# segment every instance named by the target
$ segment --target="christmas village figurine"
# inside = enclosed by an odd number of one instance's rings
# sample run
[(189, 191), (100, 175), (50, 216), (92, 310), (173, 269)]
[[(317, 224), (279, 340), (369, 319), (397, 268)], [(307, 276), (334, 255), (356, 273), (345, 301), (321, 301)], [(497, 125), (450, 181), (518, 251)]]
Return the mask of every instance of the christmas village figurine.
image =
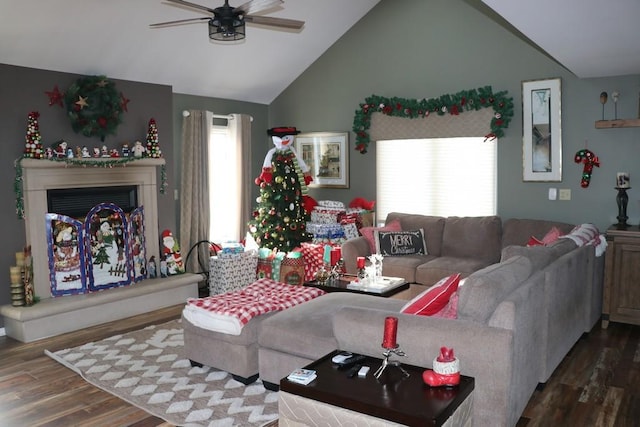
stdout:
[(62, 159), (66, 157), (67, 157), (67, 152), (68, 144), (65, 140), (61, 140), (56, 142), (52, 145), (53, 156), (58, 159)]
[(156, 260), (155, 256), (151, 256), (149, 260), (147, 265), (148, 273), (148, 277), (151, 278), (156, 278), (157, 276), (157, 271)]
[(249, 224), (251, 235), (261, 247), (287, 252), (298, 246), (303, 242), (311, 240), (311, 236), (306, 230), (306, 224), (315, 201), (308, 196), (307, 186), (312, 179), (309, 173), (309, 168), (294, 149), (294, 137), (300, 132), (294, 127), (280, 127), (267, 130), (275, 147), (268, 151), (263, 163), (261, 174), (254, 182), (260, 187), (260, 195), (257, 199), (258, 206), (253, 213), (253, 218)]
[(133, 156), (136, 158), (142, 158), (146, 150), (145, 146), (143, 145), (141, 141), (135, 141), (134, 145), (132, 148)]
[(122, 157), (129, 157), (130, 153), (129, 147), (128, 143), (123, 143), (121, 149)]
[(24, 157), (37, 159), (42, 158), (45, 153), (41, 142), (41, 138), (38, 121), (39, 114), (36, 110), (28, 114), (28, 121), (25, 139), (25, 149), (23, 155)]
[(433, 360), (433, 370), (426, 369), (423, 373), (423, 381), (428, 385), (432, 387), (445, 386), (455, 386), (459, 384), (460, 380), (460, 366), (459, 361), (454, 354), (454, 350), (446, 347), (441, 347), (439, 355)]
[[(178, 242), (175, 239), (170, 230), (167, 229), (162, 232), (162, 253), (163, 259), (166, 263), (166, 275), (170, 276), (184, 273), (185, 271), (182, 259)], [(162, 264), (161, 266), (161, 274), (162, 272)]]

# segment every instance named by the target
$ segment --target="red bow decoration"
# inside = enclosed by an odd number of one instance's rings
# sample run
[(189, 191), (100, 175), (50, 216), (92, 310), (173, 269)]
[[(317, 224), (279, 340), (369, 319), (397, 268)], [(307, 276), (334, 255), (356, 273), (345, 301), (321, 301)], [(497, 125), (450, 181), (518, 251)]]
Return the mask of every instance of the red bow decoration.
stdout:
[(584, 165), (582, 174), (581, 179), (581, 187), (585, 188), (589, 186), (590, 181), (592, 172), (594, 166), (599, 167), (600, 163), (599, 158), (591, 151), (587, 149), (582, 149), (575, 154), (574, 161), (577, 163), (583, 163)]

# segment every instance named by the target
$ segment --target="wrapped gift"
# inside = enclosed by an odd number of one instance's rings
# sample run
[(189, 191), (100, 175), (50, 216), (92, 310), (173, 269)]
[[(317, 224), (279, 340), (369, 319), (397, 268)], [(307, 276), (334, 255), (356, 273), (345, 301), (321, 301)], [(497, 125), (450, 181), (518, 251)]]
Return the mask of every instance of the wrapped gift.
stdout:
[(280, 267), (280, 281), (287, 284), (294, 285), (302, 285), (305, 280), (305, 262), (301, 252), (290, 252), (282, 261)]
[(313, 237), (317, 239), (335, 239), (339, 238), (344, 237), (344, 231), (342, 226), (338, 223), (325, 224), (319, 223), (307, 222), (307, 231), (313, 234)]
[(225, 243), (221, 243), (221, 252), (224, 254), (238, 254), (244, 252), (244, 247), (241, 243), (237, 242), (223, 242)]
[(330, 224), (338, 222), (338, 215), (345, 212), (345, 208), (331, 208), (327, 207), (315, 206), (310, 215), (311, 217), (311, 222), (316, 223)]
[(359, 234), (358, 229), (355, 223), (348, 223), (342, 225), (343, 230), (345, 239), (350, 239), (354, 238), (359, 237)]
[(230, 254), (226, 257), (214, 256), (210, 258), (210, 268), (209, 281), (210, 295), (215, 295), (233, 291), (243, 288), (252, 283), (256, 280), (256, 275), (258, 259), (258, 254), (254, 251), (248, 251), (240, 254)]
[[(301, 245), (302, 252), (305, 263), (305, 272), (304, 277), (307, 282), (315, 279), (315, 273), (324, 265), (325, 244), (304, 242)], [(330, 244), (331, 247), (339, 247), (339, 244)]]
[(318, 201), (318, 206), (328, 208), (335, 208), (343, 210), (345, 209), (345, 207), (344, 203), (340, 201), (322, 200), (323, 201)]

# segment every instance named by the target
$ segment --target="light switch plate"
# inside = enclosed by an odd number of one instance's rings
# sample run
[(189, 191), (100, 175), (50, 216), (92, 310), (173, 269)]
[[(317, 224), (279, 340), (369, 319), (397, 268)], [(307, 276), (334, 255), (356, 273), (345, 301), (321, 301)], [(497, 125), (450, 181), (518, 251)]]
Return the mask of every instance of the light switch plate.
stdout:
[(559, 200), (571, 200), (571, 189), (560, 189), (559, 192)]
[(548, 199), (553, 201), (557, 200), (557, 188), (549, 188), (548, 193)]

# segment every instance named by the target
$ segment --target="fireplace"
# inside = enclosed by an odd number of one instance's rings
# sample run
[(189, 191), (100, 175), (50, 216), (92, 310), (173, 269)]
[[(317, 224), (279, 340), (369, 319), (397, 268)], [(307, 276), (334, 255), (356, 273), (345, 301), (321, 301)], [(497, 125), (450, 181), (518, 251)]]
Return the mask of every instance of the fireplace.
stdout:
[[(154, 255), (159, 259), (157, 196), (158, 188), (156, 176), (158, 167), (164, 163), (164, 159), (150, 159), (137, 160), (124, 166), (108, 167), (97, 166), (93, 167), (71, 165), (63, 162), (27, 159), (22, 160), (26, 236), (27, 242), (32, 248), (34, 271), (34, 286), (36, 295), (43, 299), (51, 297), (51, 285), (49, 277), (46, 224), (45, 217), (47, 213), (65, 214), (72, 217), (83, 216), (96, 204), (117, 199), (120, 206), (125, 210), (139, 206), (144, 206), (145, 238), (147, 257)], [(101, 159), (96, 159), (98, 166)]]
[[(0, 306), (0, 314), (4, 317), (6, 334), (19, 341), (29, 342), (179, 304), (183, 304), (189, 298), (198, 297), (198, 283), (205, 279), (203, 275), (187, 273), (163, 278), (140, 280), (128, 286), (122, 286), (80, 294), (66, 294), (56, 297), (51, 296), (51, 281), (49, 276), (46, 217), (49, 210), (48, 192), (64, 194), (71, 188), (73, 193), (86, 193), (82, 198), (91, 193), (104, 191), (109, 192), (127, 193), (130, 199), (134, 188), (137, 208), (132, 213), (144, 208), (144, 233), (147, 257), (159, 258), (158, 217), (157, 199), (158, 187), (156, 183), (157, 167), (164, 164), (164, 159), (145, 158), (112, 168), (83, 166), (45, 160), (22, 159), (26, 241), (32, 248), (35, 293), (42, 300), (31, 307)], [(100, 166), (100, 159), (95, 159), (96, 164)]]

